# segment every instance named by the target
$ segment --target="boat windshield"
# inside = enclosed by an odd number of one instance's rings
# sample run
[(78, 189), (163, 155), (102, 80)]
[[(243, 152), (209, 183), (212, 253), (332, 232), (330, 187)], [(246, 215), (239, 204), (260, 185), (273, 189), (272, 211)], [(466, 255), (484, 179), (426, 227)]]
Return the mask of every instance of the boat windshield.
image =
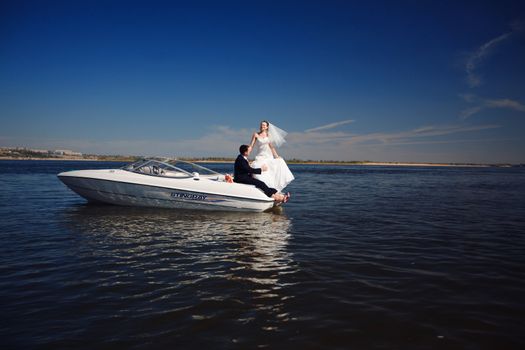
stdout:
[(142, 159), (136, 162), (129, 164), (121, 169), (137, 173), (163, 177), (182, 178), (195, 177), (197, 173), (198, 176), (211, 177), (221, 175), (221, 174), (199, 165), (189, 162), (172, 159), (155, 159), (150, 158), (146, 159)]

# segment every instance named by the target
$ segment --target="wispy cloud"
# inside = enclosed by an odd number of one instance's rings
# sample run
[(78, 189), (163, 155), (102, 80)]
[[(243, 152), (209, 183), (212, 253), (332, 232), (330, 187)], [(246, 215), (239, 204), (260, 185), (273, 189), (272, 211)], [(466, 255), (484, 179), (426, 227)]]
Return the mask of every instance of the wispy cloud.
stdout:
[[(481, 85), (481, 78), (477, 70), (486, 58), (495, 52), (496, 48), (503, 42), (516, 35), (520, 35), (523, 31), (524, 27), (524, 23), (520, 21), (511, 23), (511, 31), (510, 31), (492, 39), (482, 45), (469, 55), (466, 62), (465, 68), (467, 76), (467, 82), (471, 88)], [(473, 94), (462, 94), (461, 97), (468, 103), (473, 105), (461, 111), (459, 114), (460, 119), (464, 120), (487, 109), (508, 109), (521, 112), (525, 112), (525, 105), (517, 101), (506, 98), (498, 99), (493, 99), (481, 98)]]
[(520, 102), (508, 99), (497, 99), (495, 100), (487, 100), (486, 102), (486, 106), (492, 108), (501, 108), (510, 109), (518, 111), (525, 112), (525, 105), (521, 104)]
[(508, 109), (521, 112), (525, 112), (525, 105), (517, 101), (506, 98), (500, 99), (486, 99), (480, 98), (474, 95), (465, 95), (461, 96), (468, 102), (477, 104), (478, 105), (467, 108), (460, 112), (460, 118), (464, 120), (484, 110), (489, 109)]
[(489, 55), (493, 53), (497, 46), (502, 42), (508, 39), (513, 33), (513, 31), (506, 33), (501, 35), (485, 43), (468, 56), (465, 68), (467, 76), (467, 81), (470, 87), (476, 87), (481, 85), (481, 79), (480, 75), (476, 72), (478, 68)]
[(475, 139), (467, 138), (462, 139), (439, 140), (431, 141), (433, 140), (413, 141), (409, 140), (405, 141), (392, 142), (387, 145), (391, 146), (395, 146), (416, 145), (442, 145), (462, 143), (475, 143), (498, 142), (502, 142), (510, 140), (507, 138), (492, 138), (488, 139), (482, 138)]
[(293, 132), (289, 134), (289, 143), (294, 149), (290, 152), (304, 155), (306, 150), (317, 154), (320, 149), (337, 154), (349, 153), (352, 149), (356, 147), (384, 146), (418, 144), (433, 144), (458, 143), (457, 139), (453, 141), (445, 138), (445, 136), (453, 134), (472, 133), (501, 127), (495, 124), (474, 125), (462, 124), (440, 125), (430, 125), (418, 127), (413, 129), (395, 132), (379, 132), (360, 134), (338, 131), (323, 131), (309, 132), (309, 130), (302, 132)]
[(340, 131), (325, 131), (321, 128), (313, 128), (320, 131), (311, 132), (312, 128), (301, 132), (293, 132), (289, 134), (290, 143), (303, 145), (308, 144), (314, 145), (341, 144), (352, 144), (365, 143), (371, 141), (378, 141), (384, 144), (398, 140), (414, 138), (424, 138), (445, 135), (453, 133), (472, 131), (496, 127), (493, 125), (476, 126), (454, 125), (449, 125), (445, 126), (424, 126), (404, 131), (389, 133), (379, 132), (375, 133), (359, 134)]
[(480, 74), (478, 73), (478, 69), (487, 58), (494, 53), (499, 45), (514, 36), (523, 32), (524, 24), (522, 21), (517, 21), (510, 24), (511, 29), (512, 30), (492, 39), (483, 44), (468, 55), (465, 66), (465, 70), (467, 75), (467, 82), (470, 87), (473, 88), (481, 85), (482, 81)]
[(474, 106), (476, 107), (471, 107), (467, 108), (460, 112), (460, 118), (464, 120), (477, 113), (484, 109), (484, 107), (482, 106)]
[(316, 132), (331, 129), (347, 124), (352, 123), (356, 120), (345, 120), (337, 122), (336, 122), (313, 128), (304, 131), (307, 132)]
[[(464, 158), (459, 154), (443, 152), (439, 152), (439, 145), (453, 144), (472, 142), (478, 142), (483, 143), (483, 137), (471, 142), (472, 137), (465, 137), (460, 140), (456, 139), (451, 139), (449, 135), (459, 135), (476, 134), (485, 130), (495, 129), (501, 126), (493, 124), (477, 125), (471, 125), (463, 123), (448, 125), (430, 125), (394, 132), (378, 132), (359, 134), (339, 131), (295, 132), (289, 134), (288, 148), (281, 150), (285, 156), (306, 159), (332, 159), (355, 160), (359, 159), (390, 160), (394, 159), (408, 161), (468, 161), (468, 158)], [(433, 147), (430, 153), (423, 146)]]
[(405, 131), (390, 133), (371, 133), (352, 137), (348, 140), (348, 144), (364, 143), (374, 141), (378, 141), (384, 144), (389, 144), (393, 142), (399, 142), (414, 139), (423, 139), (460, 133), (479, 131), (489, 129), (499, 128), (499, 125), (490, 124), (488, 125), (443, 125), (427, 126)]

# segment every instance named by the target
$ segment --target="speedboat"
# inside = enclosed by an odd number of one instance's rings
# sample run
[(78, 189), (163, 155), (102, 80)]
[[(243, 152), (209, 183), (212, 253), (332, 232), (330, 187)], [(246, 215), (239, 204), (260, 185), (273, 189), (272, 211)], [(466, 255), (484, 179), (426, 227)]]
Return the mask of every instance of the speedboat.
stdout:
[(147, 158), (127, 165), (119, 169), (89, 170), (78, 170), (63, 172), (57, 175), (60, 180), (72, 190), (89, 201), (107, 203), (116, 205), (150, 207), (239, 211), (250, 211), (261, 212), (272, 208), (275, 204), (274, 199), (267, 197), (263, 192), (252, 185), (233, 183), (228, 176), (190, 162), (167, 158)]

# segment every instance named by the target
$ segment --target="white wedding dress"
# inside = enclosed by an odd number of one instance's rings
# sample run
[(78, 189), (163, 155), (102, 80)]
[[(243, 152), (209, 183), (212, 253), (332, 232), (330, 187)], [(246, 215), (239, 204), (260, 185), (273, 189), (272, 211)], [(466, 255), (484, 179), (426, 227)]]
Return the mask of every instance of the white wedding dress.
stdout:
[(255, 178), (264, 182), (268, 187), (277, 189), (280, 192), (295, 178), (289, 169), (283, 158), (274, 158), (269, 144), (271, 140), (267, 137), (258, 137), (255, 145), (256, 153), (255, 159), (251, 165), (254, 168), (261, 168), (264, 163), (268, 166), (268, 170), (263, 172), (259, 175), (254, 175)]

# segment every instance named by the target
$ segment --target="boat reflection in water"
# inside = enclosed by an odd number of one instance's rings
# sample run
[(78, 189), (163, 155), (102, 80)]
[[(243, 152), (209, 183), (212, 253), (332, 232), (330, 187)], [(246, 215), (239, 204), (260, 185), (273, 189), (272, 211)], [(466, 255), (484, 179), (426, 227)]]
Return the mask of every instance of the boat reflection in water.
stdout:
[[(122, 317), (140, 319), (152, 327), (149, 331), (158, 335), (159, 329), (154, 328), (156, 318), (165, 317), (176, 323), (180, 332), (180, 318), (190, 318), (190, 324), (184, 321), (186, 327), (196, 327), (191, 323), (212, 320), (224, 325), (233, 336), (239, 331), (238, 340), (257, 330), (267, 332), (279, 329), (289, 318), (285, 305), (290, 296), (285, 289), (292, 284), (289, 276), (297, 271), (297, 266), (287, 248), (290, 236), (291, 222), (283, 213), (196, 212), (155, 209), (84, 205), (72, 209), (64, 213), (68, 228), (74, 231), (75, 255), (86, 269), (84, 279), (100, 285), (91, 286), (94, 291), (105, 286), (117, 287), (114, 302), (123, 303), (117, 313), (122, 313)], [(250, 342), (255, 341), (260, 346), (264, 338), (251, 335)], [(221, 327), (215, 325), (216, 329), (209, 332), (221, 332)], [(245, 325), (247, 329), (241, 332), (240, 325)]]

